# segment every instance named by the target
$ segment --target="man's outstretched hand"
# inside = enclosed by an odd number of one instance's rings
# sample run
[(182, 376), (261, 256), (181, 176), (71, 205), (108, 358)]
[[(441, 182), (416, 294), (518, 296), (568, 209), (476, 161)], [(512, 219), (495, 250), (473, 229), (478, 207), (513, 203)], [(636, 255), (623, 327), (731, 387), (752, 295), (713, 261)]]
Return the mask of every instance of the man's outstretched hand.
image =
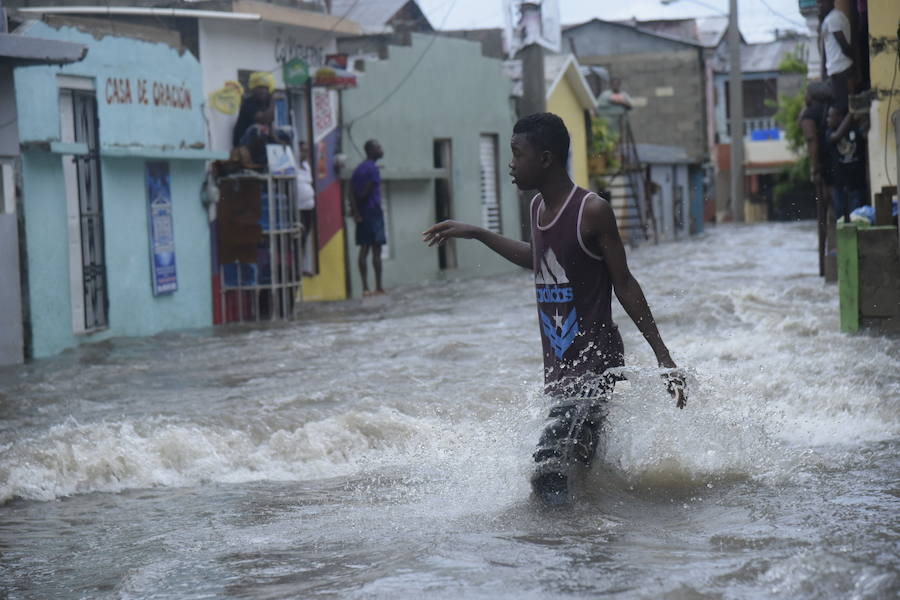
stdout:
[(677, 408), (682, 409), (686, 406), (687, 400), (687, 387), (685, 374), (680, 370), (671, 358), (667, 352), (662, 356), (658, 358), (658, 363), (661, 368), (671, 369), (662, 375), (666, 383), (666, 387), (668, 392), (676, 401)]
[(687, 391), (686, 380), (682, 374), (676, 372), (674, 373), (668, 373), (663, 376), (666, 381), (667, 392), (675, 399), (677, 408), (682, 409), (686, 406), (687, 400)]
[(422, 233), (423, 240), (429, 247), (441, 243), (450, 238), (460, 238), (469, 239), (475, 236), (475, 228), (470, 225), (451, 220), (446, 220), (434, 225)]

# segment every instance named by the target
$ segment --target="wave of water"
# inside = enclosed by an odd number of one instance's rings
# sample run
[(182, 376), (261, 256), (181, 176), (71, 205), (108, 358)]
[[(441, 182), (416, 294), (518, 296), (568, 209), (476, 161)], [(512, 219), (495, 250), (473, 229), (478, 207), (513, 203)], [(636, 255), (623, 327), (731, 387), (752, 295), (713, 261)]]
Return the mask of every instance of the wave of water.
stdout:
[[(184, 422), (162, 417), (81, 423), (71, 418), (34, 437), (13, 441), (0, 450), (0, 501), (18, 498), (45, 500), (89, 492), (117, 492), (128, 489), (161, 486), (191, 486), (206, 482), (295, 481), (352, 475), (389, 466), (424, 472), (439, 470), (459, 485), (470, 484), (473, 466), (502, 462), (502, 467), (487, 470), (478, 486), (489, 487), (501, 471), (525, 481), (531, 444), (538, 438), (545, 404), (535, 385), (498, 406), (471, 405), (472, 412), (496, 411), (486, 418), (462, 419), (433, 411), (415, 415), (393, 406), (352, 409), (274, 429), (270, 422), (246, 422), (242, 426)], [(610, 407), (605, 459), (625, 480), (655, 485), (703, 484), (745, 478), (784, 482), (797, 472), (845, 460), (847, 456), (820, 449), (896, 438), (898, 429), (893, 406), (878, 395), (840, 387), (825, 399), (814, 392), (796, 393), (780, 401), (760, 401), (761, 389), (774, 388), (773, 396), (783, 384), (762, 373), (737, 383), (716, 377), (689, 377), (690, 400), (686, 410), (676, 410), (654, 369), (627, 369), (628, 382), (620, 383)]]
[[(546, 405), (533, 378), (538, 371), (537, 332), (527, 275), (400, 292), (387, 303), (324, 308), (305, 323), (220, 336), (164, 337), (153, 343), (187, 354), (168, 385), (178, 388), (202, 373), (214, 383), (192, 397), (193, 389), (175, 391), (155, 412), (133, 381), (152, 366), (140, 344), (80, 370), (72, 367), (63, 380), (52, 360), (37, 367), (23, 399), (37, 409), (21, 417), (26, 435), (7, 430), (0, 439), (0, 503), (15, 498), (46, 500), (78, 494), (160, 486), (189, 486), (210, 482), (293, 481), (345, 476), (392, 467), (433, 480), (432, 473), (443, 473), (449, 486), (497, 489), (496, 480), (522, 493)], [(849, 464), (854, 447), (897, 439), (900, 381), (895, 374), (900, 343), (894, 338), (841, 336), (837, 326), (835, 291), (812, 274), (814, 253), (792, 263), (777, 252), (798, 253), (797, 247), (771, 244), (769, 253), (740, 259), (715, 253), (737, 241), (722, 235), (683, 244), (641, 249), (631, 259), (674, 356), (691, 371), (689, 407), (682, 411), (674, 409), (655, 368), (628, 367), (629, 382), (618, 386), (610, 411), (605, 464), (628, 484), (705, 485), (738, 479), (784, 484), (812, 470)], [(652, 364), (644, 343), (617, 306), (630, 365)], [(91, 380), (109, 382), (100, 389), (102, 417), (92, 412)], [(49, 416), (41, 421), (44, 395)], [(785, 229), (765, 231), (777, 238)], [(292, 386), (303, 393), (284, 394)]]

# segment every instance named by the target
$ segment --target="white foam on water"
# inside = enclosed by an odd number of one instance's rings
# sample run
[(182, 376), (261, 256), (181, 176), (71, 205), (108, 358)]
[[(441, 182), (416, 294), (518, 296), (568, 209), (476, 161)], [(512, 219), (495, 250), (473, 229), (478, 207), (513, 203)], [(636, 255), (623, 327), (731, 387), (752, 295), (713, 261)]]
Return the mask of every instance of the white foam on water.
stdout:
[(426, 420), (409, 416), (387, 407), (366, 411), (353, 411), (307, 423), (291, 429), (277, 430), (260, 439), (248, 430), (226, 429), (157, 419), (80, 424), (73, 419), (52, 427), (46, 434), (15, 442), (0, 455), (0, 502), (16, 497), (45, 500), (87, 492), (118, 492), (126, 489), (160, 486), (186, 486), (205, 482), (290, 481), (347, 475), (358, 471), (362, 466), (396, 459), (397, 455), (435, 425)]

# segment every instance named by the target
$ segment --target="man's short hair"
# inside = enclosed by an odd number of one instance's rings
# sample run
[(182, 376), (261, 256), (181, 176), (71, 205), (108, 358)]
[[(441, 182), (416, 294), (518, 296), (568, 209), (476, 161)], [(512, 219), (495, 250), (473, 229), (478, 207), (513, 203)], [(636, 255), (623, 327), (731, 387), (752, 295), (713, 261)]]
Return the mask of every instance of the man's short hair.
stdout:
[(518, 120), (513, 129), (513, 133), (524, 135), (529, 142), (540, 151), (548, 151), (559, 159), (561, 165), (565, 166), (568, 160), (570, 141), (570, 136), (562, 119), (553, 113), (545, 112), (526, 116)]
[(370, 139), (365, 142), (364, 146), (364, 150), (367, 156), (373, 151), (378, 142), (374, 139)]

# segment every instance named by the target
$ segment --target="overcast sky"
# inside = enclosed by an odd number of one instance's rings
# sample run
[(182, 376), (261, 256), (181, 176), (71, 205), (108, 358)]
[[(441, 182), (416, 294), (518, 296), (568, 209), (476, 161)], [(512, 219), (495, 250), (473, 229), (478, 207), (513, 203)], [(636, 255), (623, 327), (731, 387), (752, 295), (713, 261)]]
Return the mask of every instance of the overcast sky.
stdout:
[[(634, 17), (641, 19), (672, 19), (727, 14), (729, 0), (679, 0), (669, 5), (664, 5), (658, 0), (559, 0), (562, 24), (573, 24), (596, 18), (608, 20), (619, 20)], [(746, 39), (751, 42), (767, 41), (773, 39), (775, 29), (794, 29), (806, 32), (805, 22), (798, 9), (798, 0), (738, 0), (739, 10), (739, 26)], [(417, 0), (435, 28), (450, 29), (503, 27), (502, 0)]]

